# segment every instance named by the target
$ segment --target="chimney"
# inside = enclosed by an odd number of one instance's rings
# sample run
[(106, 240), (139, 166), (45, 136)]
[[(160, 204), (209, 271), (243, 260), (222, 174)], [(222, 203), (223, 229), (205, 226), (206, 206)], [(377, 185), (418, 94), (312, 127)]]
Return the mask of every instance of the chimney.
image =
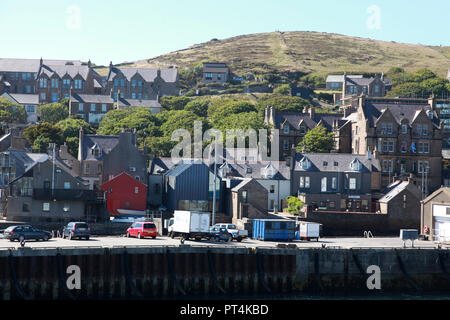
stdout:
[(311, 119), (314, 119), (315, 115), (315, 110), (313, 106), (310, 106), (308, 112), (310, 116)]
[(91, 60), (89, 59), (88, 63), (88, 67), (91, 68)]
[(42, 67), (43, 63), (43, 59), (41, 56), (40, 61), (40, 67)]
[(161, 78), (161, 69), (158, 69), (157, 72), (157, 77), (160, 78)]
[(381, 76), (381, 80), (384, 81), (384, 72), (382, 72)]
[(113, 65), (112, 61), (110, 61), (109, 68), (112, 69)]
[(346, 96), (346, 87), (347, 77), (346, 72), (344, 72), (343, 79), (342, 94), (342, 98), (340, 99), (344, 99)]
[(359, 95), (358, 104), (359, 102), (359, 107), (362, 108), (365, 106), (366, 98), (366, 97), (363, 93), (360, 97)]
[(434, 94), (430, 94), (432, 95), (428, 98), (428, 103), (433, 111), (434, 109), (435, 111), (436, 106), (436, 102)]

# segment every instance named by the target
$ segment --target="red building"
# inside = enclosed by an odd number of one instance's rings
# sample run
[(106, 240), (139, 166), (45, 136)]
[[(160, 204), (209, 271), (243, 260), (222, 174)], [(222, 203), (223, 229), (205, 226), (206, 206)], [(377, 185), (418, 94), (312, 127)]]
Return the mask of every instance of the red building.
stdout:
[(111, 216), (128, 215), (144, 215), (146, 210), (147, 192), (147, 186), (141, 182), (135, 179), (126, 173), (123, 173), (104, 183), (100, 188), (105, 192), (107, 203), (107, 210), (110, 212)]

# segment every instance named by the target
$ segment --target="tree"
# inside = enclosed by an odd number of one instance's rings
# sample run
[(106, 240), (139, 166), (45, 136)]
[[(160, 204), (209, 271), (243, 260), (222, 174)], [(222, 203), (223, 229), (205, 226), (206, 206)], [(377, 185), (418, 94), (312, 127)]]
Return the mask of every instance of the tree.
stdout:
[(19, 104), (13, 103), (7, 99), (0, 97), (0, 120), (1, 122), (12, 123), (26, 123), (27, 121), (27, 115), (23, 106)]
[(301, 209), (302, 209), (305, 204), (303, 201), (296, 197), (290, 196), (285, 199), (287, 200), (288, 206), (285, 210), (290, 213), (294, 215), (295, 215), (299, 214)]
[(32, 145), (32, 148), (33, 152), (40, 153), (46, 153), (49, 147), (49, 144), (54, 142), (53, 141), (47, 137), (43, 136), (38, 136), (37, 138)]
[(221, 101), (214, 102), (208, 111), (208, 114), (212, 123), (215, 124), (219, 122), (224, 118), (232, 114), (236, 114), (250, 112), (256, 112), (257, 110), (256, 106), (252, 102), (246, 101), (223, 100)]
[(285, 84), (276, 88), (273, 93), (277, 95), (288, 96), (289, 96), (291, 92), (289, 84)]
[(266, 107), (272, 106), (274, 108), (278, 111), (283, 112), (302, 112), (304, 107), (308, 107), (310, 104), (308, 100), (303, 99), (299, 97), (284, 96), (274, 95), (264, 95), (258, 102), (258, 108), (261, 113), (263, 113)]
[(70, 137), (78, 137), (80, 128), (82, 127), (85, 134), (93, 134), (95, 133), (94, 129), (90, 126), (90, 124), (85, 121), (81, 119), (67, 118), (67, 119), (60, 121), (55, 125), (60, 128), (62, 132), (63, 136), (65, 140)]
[(55, 143), (59, 145), (63, 144), (64, 140), (63, 136), (62, 131), (59, 127), (49, 123), (45, 122), (41, 122), (40, 124), (34, 125), (29, 127), (24, 130), (24, 135), (28, 142), (33, 146), (35, 142), (39, 137), (38, 145), (41, 146), (45, 142), (51, 143)]
[(325, 128), (322, 126), (317, 126), (317, 127), (307, 132), (300, 143), (298, 145), (296, 149), (297, 152), (320, 153), (330, 153), (334, 146), (334, 133), (327, 133)]
[(198, 116), (201, 117), (206, 118), (208, 114), (208, 110), (210, 103), (207, 101), (206, 101), (195, 100), (190, 102), (185, 106), (184, 110), (193, 112), (194, 113)]
[(183, 110), (188, 103), (192, 101), (192, 98), (184, 96), (165, 96), (160, 99), (160, 103), (163, 108), (167, 110)]
[(39, 111), (41, 119), (41, 121), (46, 122), (53, 124), (55, 124), (69, 117), (69, 112), (67, 106), (61, 103), (52, 103), (50, 104), (42, 105), (39, 107)]

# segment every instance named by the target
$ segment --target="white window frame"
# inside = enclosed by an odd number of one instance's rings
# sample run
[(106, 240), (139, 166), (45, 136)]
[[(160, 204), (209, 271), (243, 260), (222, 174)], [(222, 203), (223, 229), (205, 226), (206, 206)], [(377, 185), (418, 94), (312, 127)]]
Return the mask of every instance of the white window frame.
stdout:
[(349, 190), (357, 190), (357, 179), (355, 178), (349, 178)]

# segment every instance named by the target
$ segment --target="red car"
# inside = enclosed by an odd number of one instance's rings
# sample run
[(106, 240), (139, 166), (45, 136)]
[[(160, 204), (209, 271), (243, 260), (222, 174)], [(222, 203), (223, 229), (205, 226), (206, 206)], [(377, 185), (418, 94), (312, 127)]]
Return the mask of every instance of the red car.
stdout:
[(147, 237), (151, 237), (155, 239), (157, 235), (157, 230), (156, 225), (152, 222), (135, 222), (131, 227), (127, 229), (126, 236), (129, 237), (136, 237), (140, 239)]

